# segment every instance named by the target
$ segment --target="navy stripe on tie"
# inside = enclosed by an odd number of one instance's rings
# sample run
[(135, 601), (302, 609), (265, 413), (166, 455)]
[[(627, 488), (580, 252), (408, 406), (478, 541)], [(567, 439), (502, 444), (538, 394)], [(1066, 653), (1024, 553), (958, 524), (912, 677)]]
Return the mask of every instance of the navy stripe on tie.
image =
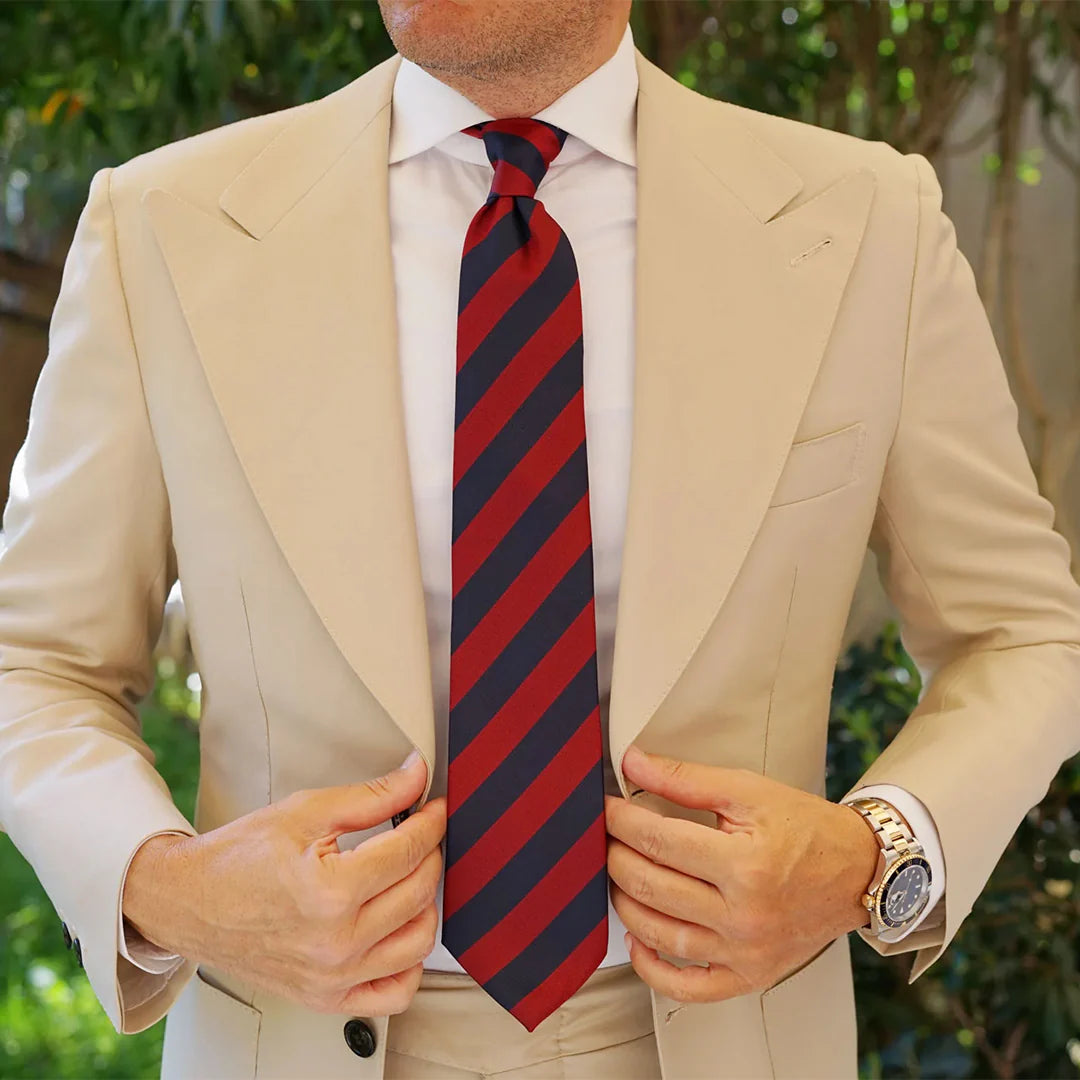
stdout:
[(607, 912), (607, 873), (602, 868), (554, 918), (521, 953), (484, 984), (485, 991), (510, 1008), (551, 974), (572, 950), (578, 946), (597, 926), (597, 910)]
[[(449, 752), (452, 757), (466, 746), (483, 726), (509, 699), (521, 684), (523, 675), (534, 669), (593, 598), (593, 576), (592, 551), (588, 548), (483, 674), (451, 711), (449, 729)], [(453, 609), (455, 614), (459, 605), (455, 603)]]
[(455, 426), (459, 425), (501, 373), (508, 362), (559, 307), (576, 283), (576, 264), (567, 236), (562, 233), (548, 263), (538, 276), (502, 316), (476, 348), (457, 373), (455, 408)]
[(489, 609), (493, 606), (588, 491), (587, 477), (586, 446), (582, 444), (543, 489), (463, 587), (454, 602), (451, 645), (453, 651), (465, 640)]
[(527, 175), (533, 183), (535, 191), (547, 171), (547, 166), (541, 153), (535, 144), (525, 137), (509, 132), (491, 131), (484, 134), (484, 141), (490, 157), (493, 151), (496, 159), (504, 160)]
[(452, 864), (470, 848), (550, 763), (550, 747), (565, 745), (595, 708), (597, 677), (596, 659), (594, 653), (516, 746), (455, 811), (455, 831), (448, 843), (446, 855), (448, 865)]
[(526, 244), (531, 234), (529, 223), (536, 206), (536, 200), (522, 196), (515, 198), (514, 205), (490, 230), (483, 240), (462, 257), (459, 279), (458, 311), (459, 315), (479, 290), (509, 257)]
[(453, 937), (455, 954), (459, 956), (502, 919), (538, 884), (554, 865), (594, 822), (598, 804), (597, 791), (603, 787), (602, 763), (598, 760), (570, 795), (563, 801), (509, 862), (473, 896), (444, 921), (444, 934)]
[(458, 481), (453, 490), (453, 537), (456, 541), (517, 465), (543, 435), (578, 391), (582, 378), (582, 341), (580, 337), (552, 367)]

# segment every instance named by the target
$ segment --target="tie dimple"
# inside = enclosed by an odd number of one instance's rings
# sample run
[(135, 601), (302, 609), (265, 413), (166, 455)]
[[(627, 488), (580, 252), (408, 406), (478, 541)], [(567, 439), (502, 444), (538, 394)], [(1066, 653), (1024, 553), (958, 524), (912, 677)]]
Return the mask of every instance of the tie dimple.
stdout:
[(490, 193), (469, 224), (463, 246), (459, 287), (454, 451), (448, 807), (443, 943), (484, 990), (531, 1031), (580, 987), (603, 959), (607, 944), (607, 888), (601, 731), (598, 700), (592, 555), (583, 398), (583, 334), (577, 265), (568, 238), (535, 193), (567, 133), (533, 118), (510, 118), (475, 125), (465, 131), (483, 139), (495, 172)]
[(536, 191), (548, 168), (561, 149), (567, 136), (567, 132), (546, 122), (530, 118), (506, 118), (482, 122), (465, 129), (466, 133), (483, 140), (488, 157), (494, 169), (494, 177), (488, 198), (510, 195), (534, 198)]

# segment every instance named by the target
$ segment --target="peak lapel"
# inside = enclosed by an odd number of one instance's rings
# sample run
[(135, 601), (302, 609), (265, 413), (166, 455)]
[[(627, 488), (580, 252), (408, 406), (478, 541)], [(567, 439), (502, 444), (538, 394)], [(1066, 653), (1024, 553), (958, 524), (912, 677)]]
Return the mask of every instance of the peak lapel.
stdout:
[[(666, 76), (639, 53), (635, 401), (630, 491), (616, 635), (610, 721), (611, 754), (622, 788), (621, 756), (662, 703), (716, 617), (763, 518), (806, 403), (862, 235), (876, 182), (871, 170), (848, 173), (812, 199), (777, 217), (803, 186), (797, 173), (750, 133), (732, 106), (704, 99)], [(831, 244), (812, 258), (792, 261), (827, 237)]]
[(434, 739), (426, 631), (401, 401), (387, 203), (387, 148), (395, 56), (336, 93), (307, 106), (223, 193), (220, 206), (244, 231), (155, 188), (144, 200), (213, 393), (243, 469), (278, 543), (338, 648), (405, 735), (433, 761)]

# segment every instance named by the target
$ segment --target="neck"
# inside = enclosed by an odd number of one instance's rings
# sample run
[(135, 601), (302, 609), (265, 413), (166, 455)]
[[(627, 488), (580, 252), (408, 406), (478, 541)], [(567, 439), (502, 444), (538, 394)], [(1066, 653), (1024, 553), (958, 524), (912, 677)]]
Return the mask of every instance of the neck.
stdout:
[(429, 73), (476, 104), (495, 119), (532, 116), (549, 105), (611, 58), (617, 50), (626, 26), (612, 20), (603, 35), (588, 52), (573, 58), (560, 57), (561, 63), (558, 68), (521, 74), (500, 74), (492, 79), (440, 72), (432, 69)]

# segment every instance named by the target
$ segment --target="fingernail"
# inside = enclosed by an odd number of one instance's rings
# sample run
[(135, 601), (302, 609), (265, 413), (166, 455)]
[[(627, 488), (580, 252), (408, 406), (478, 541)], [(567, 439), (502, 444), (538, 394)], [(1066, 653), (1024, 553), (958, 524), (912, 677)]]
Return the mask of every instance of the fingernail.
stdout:
[(630, 951), (631, 947), (631, 934), (627, 931), (624, 935), (624, 941), (627, 951)]
[(624, 755), (624, 762), (630, 760), (631, 764), (636, 763), (643, 763), (645, 759), (644, 753), (635, 745), (631, 745), (627, 749)]
[(414, 748), (407, 756), (398, 768), (403, 770), (407, 770), (413, 767), (418, 761), (422, 760), (422, 758), (419, 750)]

